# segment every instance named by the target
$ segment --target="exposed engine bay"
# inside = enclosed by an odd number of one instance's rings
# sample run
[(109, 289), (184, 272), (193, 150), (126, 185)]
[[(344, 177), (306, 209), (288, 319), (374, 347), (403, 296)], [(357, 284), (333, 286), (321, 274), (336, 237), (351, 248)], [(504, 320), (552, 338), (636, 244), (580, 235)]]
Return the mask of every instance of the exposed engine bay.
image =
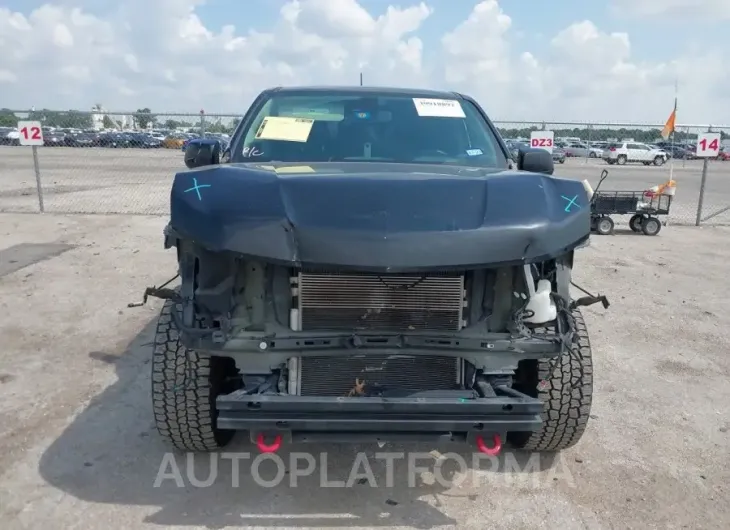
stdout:
[(487, 378), (509, 387), (520, 360), (554, 356), (570, 348), (574, 329), (571, 307), (605, 301), (604, 297), (587, 296), (571, 303), (570, 289), (573, 252), (541, 263), (474, 270), (413, 273), (373, 273), (287, 267), (226, 253), (214, 253), (189, 241), (168, 237), (167, 244), (177, 246), (182, 284), (179, 291), (170, 292), (180, 309), (175, 316), (182, 340), (189, 347), (234, 359), (243, 393), (250, 394), (283, 394), (305, 396), (413, 396), (419, 393), (460, 390), (479, 394), (478, 378)]

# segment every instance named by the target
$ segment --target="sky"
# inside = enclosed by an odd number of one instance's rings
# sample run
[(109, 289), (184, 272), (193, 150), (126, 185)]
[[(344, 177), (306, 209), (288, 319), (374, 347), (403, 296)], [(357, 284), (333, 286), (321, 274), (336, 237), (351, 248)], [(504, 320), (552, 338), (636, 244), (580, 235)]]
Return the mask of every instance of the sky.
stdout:
[(445, 89), (473, 95), (494, 120), (660, 124), (667, 120), (678, 95), (677, 123), (730, 125), (730, 54), (719, 45), (726, 40), (721, 31), (730, 21), (730, 0), (321, 0), (0, 0), (0, 108), (90, 109), (96, 103), (111, 111), (127, 112), (146, 107), (158, 112), (243, 114), (257, 93), (268, 87), (300, 85), (357, 85), (361, 71), (366, 85)]

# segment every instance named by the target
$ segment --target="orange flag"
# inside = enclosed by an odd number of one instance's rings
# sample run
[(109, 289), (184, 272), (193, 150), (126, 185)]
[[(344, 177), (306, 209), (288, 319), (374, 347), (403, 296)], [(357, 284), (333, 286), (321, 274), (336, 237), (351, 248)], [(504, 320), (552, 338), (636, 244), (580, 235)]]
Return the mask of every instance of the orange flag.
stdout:
[(667, 121), (666, 122), (664, 127), (661, 132), (661, 135), (666, 141), (675, 129), (676, 114), (677, 108), (677, 100), (675, 96), (674, 108)]

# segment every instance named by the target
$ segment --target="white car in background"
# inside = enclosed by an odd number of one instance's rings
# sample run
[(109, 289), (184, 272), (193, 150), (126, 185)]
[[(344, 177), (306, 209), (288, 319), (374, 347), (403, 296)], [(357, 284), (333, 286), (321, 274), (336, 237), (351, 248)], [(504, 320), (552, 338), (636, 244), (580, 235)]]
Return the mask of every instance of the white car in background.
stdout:
[(637, 142), (612, 142), (603, 151), (602, 158), (610, 165), (614, 164), (623, 165), (629, 162), (640, 162), (647, 166), (653, 164), (657, 166), (663, 165), (669, 157), (667, 152), (649, 145)]
[(571, 157), (581, 157), (600, 158), (603, 152), (602, 149), (594, 147), (584, 142), (571, 142), (565, 148), (566, 156)]
[(19, 145), (19, 140), (20, 136), (17, 128), (7, 127), (0, 127), (0, 145)]

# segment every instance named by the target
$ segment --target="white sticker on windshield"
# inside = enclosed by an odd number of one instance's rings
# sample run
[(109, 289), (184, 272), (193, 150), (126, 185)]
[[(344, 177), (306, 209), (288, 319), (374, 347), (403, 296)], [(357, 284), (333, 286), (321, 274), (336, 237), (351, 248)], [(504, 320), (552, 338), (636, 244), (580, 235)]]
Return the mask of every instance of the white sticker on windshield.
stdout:
[(414, 104), (416, 108), (418, 115), (424, 117), (443, 117), (466, 118), (463, 109), (458, 100), (431, 99), (425, 98), (413, 98)]
[(477, 149), (469, 149), (466, 151), (468, 156), (478, 156), (483, 154), (483, 152), (481, 149), (475, 148)]
[(306, 142), (314, 123), (312, 119), (285, 117), (279, 117), (269, 116), (263, 120), (255, 136), (256, 139), (301, 142)]

